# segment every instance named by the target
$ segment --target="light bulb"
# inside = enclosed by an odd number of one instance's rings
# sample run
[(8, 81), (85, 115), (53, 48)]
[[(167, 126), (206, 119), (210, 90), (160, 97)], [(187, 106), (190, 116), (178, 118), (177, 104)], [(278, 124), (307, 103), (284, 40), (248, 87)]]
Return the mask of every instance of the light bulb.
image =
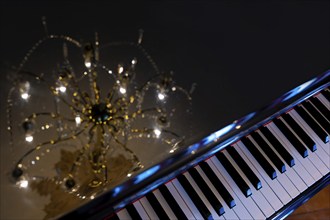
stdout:
[(160, 100), (164, 100), (165, 99), (165, 95), (162, 93), (158, 93), (158, 99)]
[(125, 94), (126, 93), (126, 89), (122, 87), (120, 87), (119, 91), (121, 92), (119, 93)]

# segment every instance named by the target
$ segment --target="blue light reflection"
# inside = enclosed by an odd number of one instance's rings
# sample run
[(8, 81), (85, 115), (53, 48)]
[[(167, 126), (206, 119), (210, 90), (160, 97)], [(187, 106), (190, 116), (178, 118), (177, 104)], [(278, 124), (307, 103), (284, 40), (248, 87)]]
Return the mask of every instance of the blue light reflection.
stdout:
[(291, 98), (308, 88), (315, 82), (317, 78), (314, 78), (310, 80), (295, 88), (291, 90), (284, 95), (283, 101), (285, 101)]
[(237, 121), (237, 125), (242, 125), (246, 122), (248, 121), (255, 116), (257, 112), (254, 112), (250, 113), (247, 115), (243, 117), (238, 120)]
[(223, 128), (213, 133), (204, 139), (203, 140), (202, 142), (206, 145), (214, 141), (224, 135), (231, 131), (231, 130), (235, 128), (236, 124), (237, 123), (233, 123), (231, 124), (230, 124)]
[(118, 186), (113, 189), (113, 197), (117, 196), (122, 190), (123, 188), (123, 186), (121, 185)]
[(160, 165), (155, 165), (157, 166), (154, 166), (143, 172), (139, 174), (135, 177), (134, 178), (133, 182), (135, 183), (133, 184), (137, 184), (156, 173), (160, 168)]

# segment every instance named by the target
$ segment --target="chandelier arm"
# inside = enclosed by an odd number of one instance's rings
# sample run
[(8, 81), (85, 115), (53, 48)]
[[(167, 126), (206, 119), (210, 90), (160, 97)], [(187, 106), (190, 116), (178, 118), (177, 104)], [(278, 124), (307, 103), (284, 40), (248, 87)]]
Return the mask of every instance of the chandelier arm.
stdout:
[(95, 123), (89, 130), (88, 132), (89, 136), (89, 137), (88, 145), (91, 143), (93, 138), (94, 138), (94, 133), (95, 135), (94, 128), (96, 127)]
[(159, 68), (158, 67), (156, 63), (146, 50), (142, 46), (141, 44), (132, 42), (126, 42), (122, 41), (124, 42), (113, 42), (106, 44), (105, 44), (99, 49), (104, 49), (108, 47), (117, 46), (131, 46), (137, 48), (147, 59), (149, 63), (150, 63), (156, 74), (160, 74)]
[(49, 40), (54, 39), (58, 39), (63, 40), (67, 42), (71, 43), (79, 48), (81, 48), (81, 44), (76, 40), (68, 36), (64, 35), (49, 35), (35, 43), (33, 47), (29, 50), (19, 65), (17, 72), (19, 72), (28, 60), (29, 58), (35, 51), (40, 45)]
[(63, 98), (61, 96), (57, 96), (63, 103), (67, 105), (70, 109), (80, 113), (83, 114), (83, 112), (79, 109), (78, 109), (69, 103)]
[(76, 78), (73, 74), (71, 79), (70, 77), (70, 80), (73, 84), (73, 86), (77, 92), (77, 93), (81, 99), (84, 103), (84, 104), (88, 104), (84, 96), (83, 95), (82, 90), (81, 92), (80, 88), (77, 83)]
[(187, 98), (189, 101), (190, 103), (192, 99), (192, 97), (191, 99), (190, 93), (189, 93), (183, 88), (179, 86), (175, 86), (176, 90), (178, 90), (182, 92)]
[(165, 113), (167, 112), (163, 112), (161, 108), (159, 108), (153, 107), (155, 108), (150, 108), (146, 109), (138, 110), (129, 115), (130, 122), (134, 122), (137, 119), (143, 116), (143, 114), (151, 112), (152, 113), (160, 114), (160, 115)]
[(15, 86), (14, 86), (9, 90), (6, 102), (7, 124), (7, 131), (9, 132), (10, 138), (10, 146), (13, 146), (13, 140), (12, 123), (12, 110), (13, 102), (11, 97), (13, 92), (14, 92), (15, 88)]
[(98, 64), (99, 65), (101, 66), (101, 69), (105, 70), (108, 74), (112, 76), (115, 81), (117, 80), (116, 76), (117, 75), (113, 74), (112, 70), (111, 70), (107, 67), (101, 63), (99, 61)]
[(61, 139), (47, 141), (40, 144), (26, 152), (18, 161), (16, 164), (16, 166), (17, 166), (22, 163), (23, 160), (29, 155), (35, 151), (39, 150), (44, 146), (48, 144), (53, 144), (51, 145), (57, 144), (61, 142), (69, 140), (74, 139), (79, 135), (85, 130), (87, 126), (84, 127), (84, 128), (72, 135), (72, 136)]

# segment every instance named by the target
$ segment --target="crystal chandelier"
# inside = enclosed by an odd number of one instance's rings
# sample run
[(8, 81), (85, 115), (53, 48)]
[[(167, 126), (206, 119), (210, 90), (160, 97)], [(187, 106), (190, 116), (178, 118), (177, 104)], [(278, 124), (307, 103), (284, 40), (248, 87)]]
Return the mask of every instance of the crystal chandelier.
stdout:
[[(184, 108), (191, 109), (191, 93), (176, 84), (171, 73), (167, 74), (161, 73), (152, 58), (141, 45), (144, 32), (140, 31), (137, 42), (127, 42), (111, 43), (101, 48), (97, 33), (93, 43), (82, 43), (68, 36), (48, 34), (34, 45), (17, 68), (12, 79), (12, 86), (8, 94), (7, 107), (8, 130), (11, 138), (11, 147), (15, 153), (16, 158), (11, 173), (11, 178), (19, 188), (35, 187), (40, 194), (49, 194), (54, 190), (58, 190), (64, 193), (72, 195), (79, 199), (94, 198), (96, 194), (123, 181), (144, 167), (141, 161), (131, 146), (137, 145), (140, 140), (146, 140), (143, 144), (160, 144), (168, 147), (171, 154), (182, 145), (185, 137), (172, 130), (171, 119), (176, 112), (175, 105), (168, 106), (168, 100), (177, 94), (183, 97), (187, 104)], [(51, 41), (60, 41), (62, 45), (62, 61), (49, 72), (30, 71), (25, 67), (38, 49)], [(126, 61), (117, 63), (110, 68), (104, 63), (110, 58), (101, 59), (103, 50), (118, 47), (134, 48), (152, 69), (152, 75), (147, 78), (137, 70), (140, 61), (138, 57), (127, 58), (131, 54), (124, 54)], [(76, 69), (70, 59), (70, 47), (75, 48), (80, 52), (81, 65)], [(47, 62), (39, 62), (43, 66), (48, 66)], [(53, 103), (44, 106), (43, 102)], [(43, 98), (33, 98), (39, 96)]]

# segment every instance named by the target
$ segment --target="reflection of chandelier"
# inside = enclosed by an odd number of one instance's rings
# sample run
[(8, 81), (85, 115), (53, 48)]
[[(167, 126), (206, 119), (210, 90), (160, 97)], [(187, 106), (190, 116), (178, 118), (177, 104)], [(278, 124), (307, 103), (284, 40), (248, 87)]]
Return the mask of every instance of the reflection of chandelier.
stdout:
[[(166, 106), (167, 99), (178, 92), (190, 103), (191, 98), (188, 92), (175, 84), (171, 74), (161, 74), (153, 60), (141, 46), (142, 36), (141, 32), (137, 43), (115, 43), (111, 46), (124, 45), (137, 48), (152, 67), (154, 74), (140, 85), (137, 81), (136, 69), (138, 58), (131, 59), (129, 64), (119, 64), (114, 70), (100, 63), (99, 54), (100, 45), (96, 34), (95, 43), (88, 43), (83, 45), (70, 37), (59, 35), (48, 35), (31, 49), (17, 70), (17, 75), (8, 96), (8, 129), (11, 135), (11, 144), (15, 147), (17, 139), (13, 137), (17, 125), (20, 124), (21, 135), (25, 137), (24, 143), (28, 146), (22, 155), (17, 161), (11, 175), (17, 185), (24, 189), (35, 182), (50, 181), (58, 188), (84, 199), (87, 195), (93, 198), (92, 194), (110, 185), (112, 180), (109, 176), (110, 169), (115, 170), (112, 164), (114, 160), (125, 167), (125, 176), (129, 177), (143, 166), (135, 152), (128, 147), (129, 143), (137, 141), (141, 139), (152, 140), (170, 147), (170, 153), (174, 152), (182, 142), (183, 138), (171, 130), (170, 123), (174, 110)], [(51, 39), (64, 41), (63, 47), (64, 61), (52, 75), (53, 81), (49, 80), (45, 75), (23, 70), (26, 62), (40, 45)], [(31, 92), (33, 88), (32, 81), (41, 85), (45, 85), (49, 94), (46, 98), (55, 100), (54, 110), (36, 111), (29, 113), (23, 112), (23, 121), (16, 123), (13, 113), (19, 99), (27, 105), (38, 105), (39, 103), (32, 103), (33, 96)], [(76, 74), (68, 58), (68, 48), (67, 43), (82, 49), (85, 69), (82, 74)], [(51, 154), (55, 148), (61, 149), (59, 159), (55, 164), (55, 171), (53, 176), (39, 174), (36, 170), (34, 165), (52, 158)], [(103, 79), (99, 78), (101, 72), (111, 78), (111, 83), (104, 89)], [(120, 148), (125, 157), (113, 153)], [(74, 144), (77, 148), (73, 151), (69, 151), (67, 147)], [(44, 141), (38, 143), (37, 137)], [(144, 104), (151, 101), (152, 105)], [(61, 108), (67, 109), (65, 111), (59, 110)], [(50, 130), (54, 132), (45, 133)]]

